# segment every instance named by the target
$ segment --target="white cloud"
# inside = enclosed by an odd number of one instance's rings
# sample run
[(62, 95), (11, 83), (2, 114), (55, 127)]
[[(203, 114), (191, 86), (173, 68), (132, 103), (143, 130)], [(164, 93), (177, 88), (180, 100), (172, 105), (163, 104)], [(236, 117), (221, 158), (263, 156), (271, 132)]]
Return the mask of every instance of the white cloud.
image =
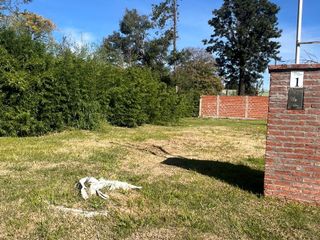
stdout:
[(76, 47), (80, 48), (84, 46), (89, 45), (95, 42), (96, 38), (95, 37), (92, 33), (83, 31), (80, 31), (82, 30), (70, 27), (68, 28), (66, 28), (60, 29), (61, 34), (65, 37), (66, 37), (68, 41)]

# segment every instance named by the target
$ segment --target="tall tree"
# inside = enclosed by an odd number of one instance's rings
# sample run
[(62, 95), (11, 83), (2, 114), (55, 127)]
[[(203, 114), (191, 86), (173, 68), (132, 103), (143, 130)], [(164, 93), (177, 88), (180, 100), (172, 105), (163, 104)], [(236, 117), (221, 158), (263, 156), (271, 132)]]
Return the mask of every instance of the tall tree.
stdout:
[(123, 60), (126, 64), (130, 66), (140, 64), (143, 60), (144, 55), (145, 51), (145, 43), (148, 35), (148, 31), (153, 27), (151, 23), (146, 15), (139, 15), (136, 9), (130, 10), (126, 9), (126, 11), (123, 18), (120, 22), (120, 29), (118, 32), (114, 32), (106, 38), (104, 39), (102, 47), (111, 60), (116, 63), (118, 60), (123, 58)]
[(160, 35), (154, 34), (156, 25), (150, 20), (148, 16), (139, 14), (136, 9), (131, 10), (126, 10), (123, 18), (120, 22), (120, 29), (104, 39), (103, 44), (98, 50), (97, 55), (99, 58), (118, 66), (131, 66), (140, 65), (147, 66), (162, 73), (168, 62), (170, 42), (168, 34)]
[(178, 9), (179, 5), (178, 4), (178, 0), (164, 0), (158, 4), (153, 5), (152, 18), (154, 22), (154, 23), (159, 29), (163, 31), (163, 35), (167, 37), (163, 38), (169, 40), (167, 41), (172, 41), (172, 49), (170, 62), (174, 67), (174, 71), (176, 68), (177, 62), (179, 58), (180, 55), (177, 49), (178, 29), (177, 31), (178, 18), (179, 14)]
[(216, 61), (220, 68), (220, 73), (226, 80), (226, 87), (232, 87), (237, 86), (239, 95), (251, 94), (255, 91), (255, 87), (258, 80), (262, 78), (262, 72), (264, 72), (270, 59), (278, 59), (280, 44), (275, 39), (281, 37), (281, 31), (278, 27), (277, 13), (279, 12), (279, 7), (275, 4), (267, 0), (224, 0), (223, 6), (219, 9), (213, 11), (213, 17), (208, 24), (214, 28), (213, 33), (209, 39), (204, 41), (208, 46), (206, 50), (217, 55)]

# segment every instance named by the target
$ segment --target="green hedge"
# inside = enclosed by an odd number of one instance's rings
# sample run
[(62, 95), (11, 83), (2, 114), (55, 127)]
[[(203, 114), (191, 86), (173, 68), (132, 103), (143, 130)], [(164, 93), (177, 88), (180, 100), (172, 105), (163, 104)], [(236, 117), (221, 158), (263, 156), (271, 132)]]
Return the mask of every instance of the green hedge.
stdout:
[(176, 121), (188, 111), (189, 99), (184, 96), (180, 96), (172, 89), (155, 77), (149, 69), (139, 68), (120, 69), (95, 60), (89, 57), (85, 58), (74, 53), (69, 49), (64, 49), (49, 53), (45, 44), (41, 42), (33, 40), (30, 35), (18, 33), (13, 30), (1, 29), (0, 34), (0, 136), (24, 136), (39, 135), (54, 131), (60, 131), (68, 127), (83, 129), (91, 129), (98, 125), (102, 118), (117, 126), (133, 127), (148, 123), (160, 123)]
[(109, 91), (109, 110), (107, 116), (107, 120), (111, 123), (120, 126), (133, 127), (141, 125), (145, 123), (160, 123), (177, 121), (184, 113), (181, 99), (175, 92), (174, 89), (170, 89), (166, 85), (155, 78), (150, 70), (141, 68), (130, 68), (122, 72), (120, 77), (112, 79)]
[(68, 127), (74, 127), (84, 129), (91, 129), (97, 124), (100, 117), (99, 111), (100, 107), (98, 102), (95, 98), (94, 85), (94, 80), (90, 79), (91, 66), (92, 64), (77, 57), (68, 50), (57, 56), (50, 54), (46, 51), (46, 47), (43, 43), (32, 40), (31, 36), (24, 34), (18, 34), (12, 30), (2, 30), (0, 33), (0, 62), (1, 66), (0, 71), (0, 135), (5, 136), (21, 136), (38, 135), (53, 131), (58, 131)]

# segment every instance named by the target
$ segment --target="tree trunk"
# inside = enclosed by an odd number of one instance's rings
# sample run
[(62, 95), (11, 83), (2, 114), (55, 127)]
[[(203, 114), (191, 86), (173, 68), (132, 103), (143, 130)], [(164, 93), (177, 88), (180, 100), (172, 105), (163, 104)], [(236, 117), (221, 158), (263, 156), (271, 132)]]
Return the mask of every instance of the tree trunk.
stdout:
[(243, 52), (240, 56), (239, 61), (239, 78), (238, 95), (240, 96), (244, 96), (245, 94), (245, 61), (243, 55), (244, 54)]
[(243, 67), (240, 67), (239, 82), (238, 91), (238, 95), (240, 96), (244, 96), (245, 94), (245, 76), (244, 72)]

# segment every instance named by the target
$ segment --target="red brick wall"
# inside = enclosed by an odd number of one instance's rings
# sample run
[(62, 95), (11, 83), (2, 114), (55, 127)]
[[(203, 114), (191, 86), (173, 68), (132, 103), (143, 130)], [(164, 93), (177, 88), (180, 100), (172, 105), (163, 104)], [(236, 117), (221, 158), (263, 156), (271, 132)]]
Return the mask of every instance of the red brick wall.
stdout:
[(202, 117), (230, 118), (245, 119), (266, 119), (268, 112), (268, 97), (243, 96), (201, 96), (199, 116)]
[[(266, 154), (265, 179), (265, 195), (283, 197), (289, 199), (313, 203), (320, 204), (320, 64), (315, 65), (296, 65), (274, 66), (270, 66), (271, 80), (268, 122), (268, 130)], [(287, 110), (287, 103), (290, 78), (290, 71), (293, 70), (305, 71), (304, 82), (305, 93), (304, 104), (304, 110)]]
[(199, 116), (204, 117), (208, 117), (215, 116), (217, 113), (217, 97), (215, 96), (202, 96), (200, 100), (199, 115)]
[(256, 97), (252, 96), (254, 97), (249, 97), (249, 101), (248, 106), (249, 107), (248, 114), (248, 118), (261, 119), (267, 119), (268, 111), (269, 101), (268, 97)]
[(232, 96), (221, 96), (220, 99), (220, 113), (218, 117), (227, 118), (245, 118), (246, 106), (246, 97)]

